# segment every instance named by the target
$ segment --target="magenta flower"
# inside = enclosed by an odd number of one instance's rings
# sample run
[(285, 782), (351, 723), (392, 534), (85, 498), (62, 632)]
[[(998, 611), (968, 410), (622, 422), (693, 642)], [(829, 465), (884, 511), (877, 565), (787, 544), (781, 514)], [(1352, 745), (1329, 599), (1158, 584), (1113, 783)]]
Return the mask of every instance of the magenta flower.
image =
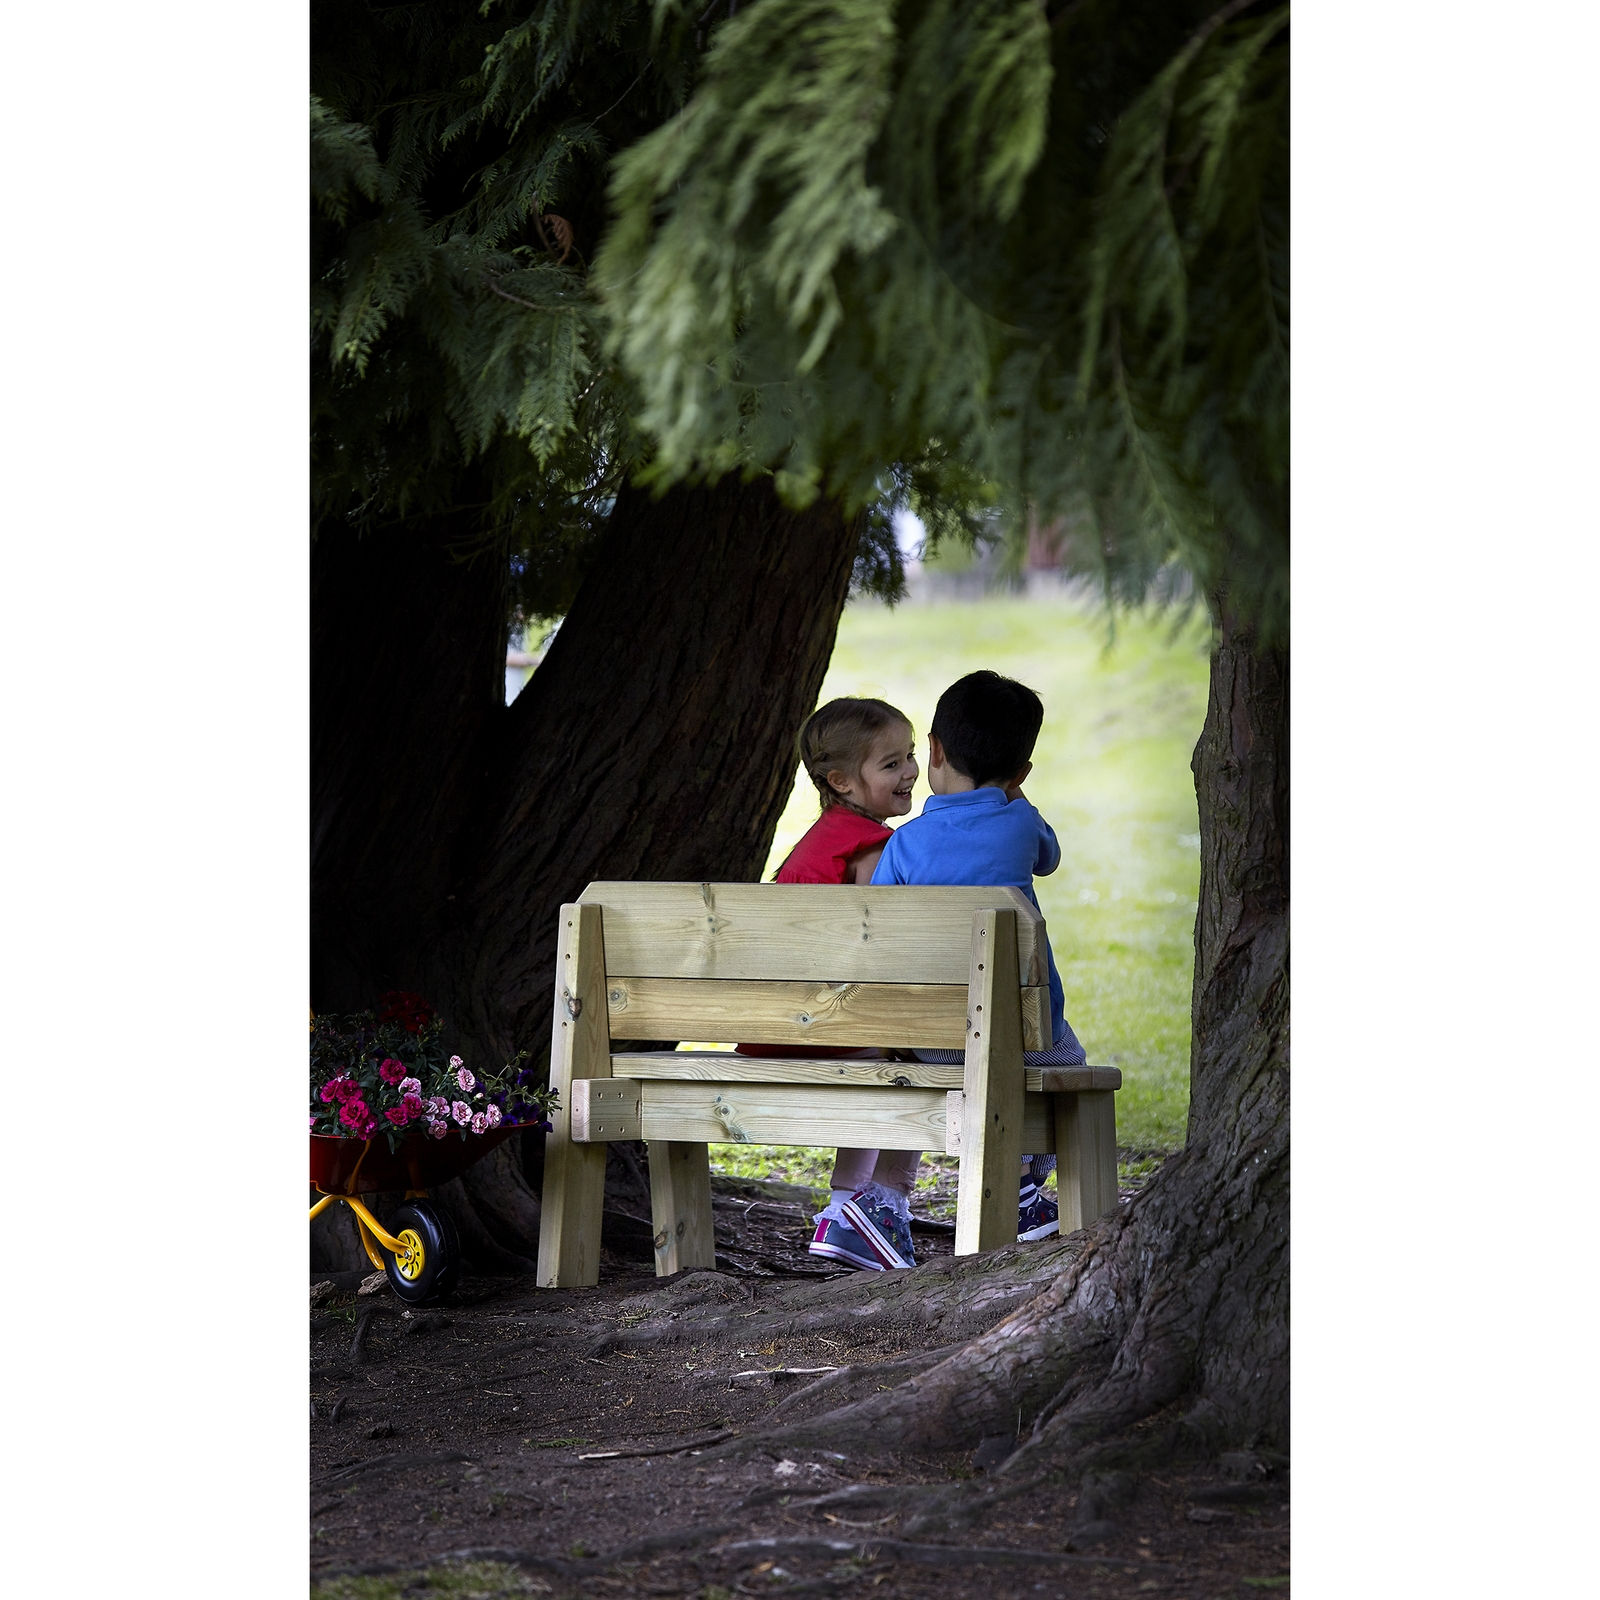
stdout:
[(488, 1124), (485, 1115), (481, 1112), (472, 1116), (470, 1126), (473, 1134), (481, 1134), (486, 1131)]
[(315, 1129), (317, 1118), (315, 1113), (311, 1113), (309, 1116), (309, 1125), (310, 1131), (314, 1131)]
[(400, 1083), (398, 1087), (402, 1096), (421, 1096), (422, 1090), (421, 1080), (413, 1076), (404, 1078)]
[(387, 1109), (383, 1115), (396, 1127), (403, 1127), (411, 1119), (403, 1106), (401, 1107)]
[(491, 1104), (481, 1114), (488, 1128), (494, 1128), (500, 1125), (502, 1118), (502, 1113), (498, 1106)]
[[(464, 1066), (460, 1066), (456, 1074), (456, 1080), (461, 1092), (471, 1092), (476, 1086), (476, 1080), (471, 1072)], [(460, 1058), (452, 1058), (453, 1062)]]
[(421, 1115), (423, 1110), (423, 1103), (420, 1097), (414, 1093), (407, 1093), (402, 1097), (401, 1106), (405, 1113), (408, 1121)]
[(429, 1136), (438, 1139), (443, 1138), (448, 1130), (448, 1124), (442, 1121), (429, 1122), (428, 1129)]
[(342, 1104), (347, 1103), (354, 1097), (359, 1097), (360, 1092), (358, 1084), (348, 1076), (341, 1075), (329, 1081), (322, 1090), (320, 1098), (326, 1105), (336, 1101)]
[(456, 1123), (464, 1126), (469, 1122), (472, 1116), (471, 1108), (467, 1103), (460, 1101), (455, 1101), (451, 1107), (451, 1113)]
[(394, 1058), (385, 1058), (380, 1064), (378, 1071), (383, 1082), (391, 1086), (399, 1084), (406, 1074), (406, 1070), (402, 1062)]
[(360, 1098), (350, 1098), (343, 1105), (339, 1114), (339, 1120), (353, 1131), (359, 1132), (360, 1127), (370, 1116), (367, 1106)]

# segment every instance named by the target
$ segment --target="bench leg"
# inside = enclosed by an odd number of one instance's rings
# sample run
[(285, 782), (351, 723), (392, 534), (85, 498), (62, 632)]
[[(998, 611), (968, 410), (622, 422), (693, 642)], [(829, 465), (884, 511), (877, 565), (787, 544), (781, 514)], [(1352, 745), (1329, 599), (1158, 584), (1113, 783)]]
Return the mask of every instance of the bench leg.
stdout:
[(651, 1140), (648, 1148), (656, 1269), (657, 1276), (667, 1276), (688, 1268), (715, 1268), (714, 1224), (707, 1148), (705, 1143)]
[(1115, 1112), (1115, 1094), (1111, 1091), (1089, 1091), (1054, 1095), (1060, 1233), (1065, 1234), (1088, 1226), (1118, 1205)]
[(1024, 1097), (1024, 1071), (1015, 911), (1000, 909), (974, 913), (964, 1077), (964, 1097), (954, 1254), (966, 1255), (1016, 1242), (1017, 1234), (1019, 1175)]
[(571, 1138), (572, 1079), (610, 1077), (611, 1067), (600, 906), (569, 904), (561, 907), (551, 1057), (551, 1083), (561, 1097), (547, 1135), (536, 1282), (542, 1287), (561, 1288), (596, 1286), (598, 1279), (607, 1145), (574, 1142)]

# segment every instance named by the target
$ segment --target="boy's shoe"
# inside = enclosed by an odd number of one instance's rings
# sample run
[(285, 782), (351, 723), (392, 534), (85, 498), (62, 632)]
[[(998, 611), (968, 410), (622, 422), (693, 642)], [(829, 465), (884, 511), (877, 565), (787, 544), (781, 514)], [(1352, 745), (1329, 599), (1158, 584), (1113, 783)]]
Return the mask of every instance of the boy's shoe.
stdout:
[[(1031, 1200), (1019, 1205), (1018, 1232), (1018, 1241), (1029, 1241), (1041, 1239), (1059, 1233), (1059, 1212), (1057, 1204), (1045, 1196), (1044, 1192), (1034, 1187)], [(1025, 1194), (1031, 1184), (1024, 1187)]]
[(890, 1206), (864, 1189), (858, 1191), (842, 1205), (846, 1220), (873, 1248), (884, 1270), (911, 1267), (915, 1262), (908, 1217), (902, 1217)]
[(823, 1218), (818, 1221), (815, 1235), (807, 1250), (810, 1255), (841, 1263), (852, 1268), (876, 1271), (885, 1270), (877, 1254), (864, 1237), (849, 1226), (836, 1219)]

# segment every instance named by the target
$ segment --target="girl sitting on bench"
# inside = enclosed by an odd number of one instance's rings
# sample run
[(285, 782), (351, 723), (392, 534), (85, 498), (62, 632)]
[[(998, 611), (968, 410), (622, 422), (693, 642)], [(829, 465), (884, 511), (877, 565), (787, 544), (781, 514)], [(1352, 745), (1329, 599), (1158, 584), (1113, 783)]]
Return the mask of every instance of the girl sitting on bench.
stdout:
[[(868, 884), (891, 833), (884, 819), (909, 814), (918, 770), (910, 721), (901, 711), (878, 699), (839, 698), (816, 710), (802, 727), (798, 741), (800, 759), (820, 794), (822, 813), (774, 875), (778, 883)], [(861, 1269), (877, 1271), (914, 1265), (909, 1228), (909, 1203), (920, 1160), (920, 1151), (838, 1149), (832, 1176), (830, 1203), (818, 1216), (808, 1253)], [(807, 1055), (880, 1059), (879, 1050), (808, 1046)], [(739, 1045), (741, 1054), (772, 1057), (793, 1056), (793, 1046)]]

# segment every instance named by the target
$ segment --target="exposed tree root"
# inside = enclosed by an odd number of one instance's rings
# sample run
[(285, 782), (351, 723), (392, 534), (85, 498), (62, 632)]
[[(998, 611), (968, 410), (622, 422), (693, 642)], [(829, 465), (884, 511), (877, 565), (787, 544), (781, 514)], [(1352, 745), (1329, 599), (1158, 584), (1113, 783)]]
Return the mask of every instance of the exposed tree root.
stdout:
[(1082, 1234), (1006, 1247), (983, 1256), (938, 1258), (914, 1269), (881, 1274), (860, 1274), (785, 1291), (754, 1312), (729, 1308), (750, 1302), (741, 1280), (711, 1271), (687, 1274), (667, 1291), (648, 1292), (620, 1304), (623, 1325), (593, 1341), (582, 1353), (594, 1358), (619, 1349), (639, 1349), (680, 1342), (710, 1340), (737, 1330), (741, 1337), (763, 1342), (868, 1326), (905, 1325), (923, 1336), (930, 1330), (942, 1333), (953, 1343), (983, 1329), (1038, 1294), (1082, 1248)]
[[(571, 1577), (583, 1577), (674, 1551), (706, 1545), (708, 1557), (742, 1563), (765, 1555), (879, 1562), (894, 1560), (935, 1566), (1069, 1568), (1088, 1566), (1101, 1568), (1114, 1563), (1107, 1557), (1013, 1548), (918, 1543), (891, 1537), (871, 1537), (860, 1540), (802, 1536), (756, 1538), (714, 1543), (736, 1529), (725, 1523), (679, 1530), (634, 1541), (603, 1557), (559, 1558), (544, 1552), (501, 1547), (469, 1547), (430, 1557), (428, 1566), (488, 1561)], [(332, 1577), (382, 1575), (417, 1570), (417, 1562), (366, 1564), (319, 1574), (322, 1582)], [(1175, 1573), (1178, 1568), (1145, 1559), (1137, 1563), (1141, 1572)]]
[[(1105, 1556), (1088, 1557), (1049, 1551), (994, 1547), (915, 1543), (894, 1538), (876, 1537), (858, 1541), (812, 1537), (772, 1537), (739, 1541), (714, 1547), (709, 1553), (714, 1556), (803, 1555), (875, 1561), (894, 1559), (939, 1566), (1044, 1566), (1065, 1568), (1084, 1566), (1104, 1567), (1113, 1563)], [(1175, 1572), (1180, 1569), (1146, 1559), (1137, 1563), (1141, 1572)]]
[(875, 1388), (882, 1385), (885, 1379), (903, 1380), (936, 1364), (962, 1346), (953, 1343), (931, 1351), (921, 1351), (887, 1362), (846, 1365), (817, 1379), (800, 1390), (785, 1403), (785, 1412), (791, 1416), (801, 1404), (831, 1390), (847, 1389), (859, 1383), (871, 1382)]
[(840, 1514), (882, 1511), (903, 1519), (902, 1532), (915, 1534), (964, 1528), (981, 1520), (997, 1505), (1032, 1493), (1053, 1473), (1005, 1482), (993, 1481), (982, 1484), (934, 1485), (858, 1483), (812, 1496), (797, 1497), (789, 1486), (765, 1486), (750, 1493), (740, 1504), (741, 1510), (784, 1500), (789, 1512), (806, 1511), (844, 1526), (862, 1526)]

